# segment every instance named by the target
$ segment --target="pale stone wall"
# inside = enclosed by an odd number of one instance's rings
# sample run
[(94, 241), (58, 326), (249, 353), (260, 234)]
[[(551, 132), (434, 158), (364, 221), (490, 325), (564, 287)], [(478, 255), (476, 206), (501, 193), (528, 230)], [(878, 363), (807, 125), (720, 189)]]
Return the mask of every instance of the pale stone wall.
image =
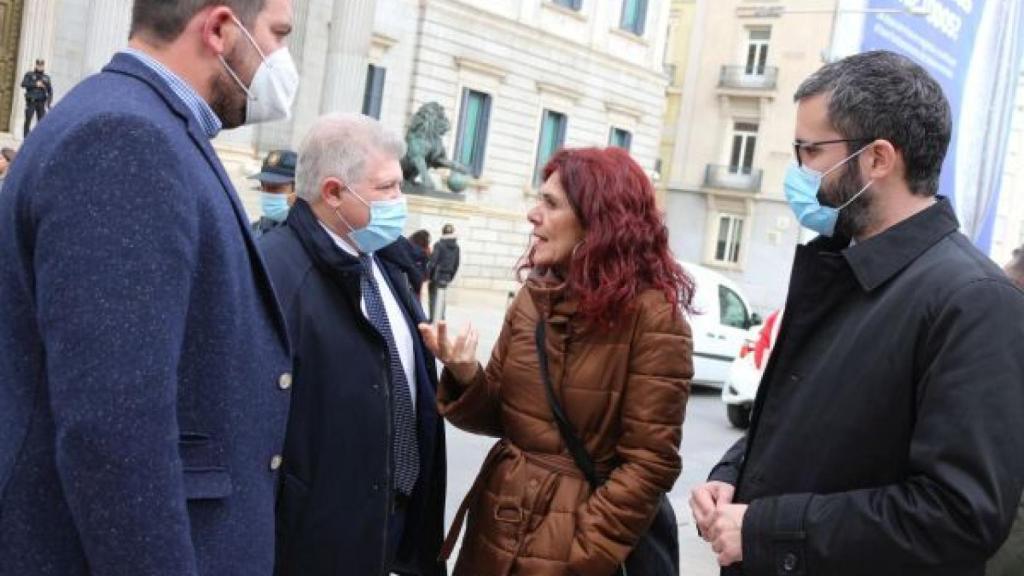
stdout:
[[(296, 28), (289, 46), (302, 77), (292, 120), (222, 132), (214, 143), (251, 218), (259, 216), (259, 202), (254, 183), (246, 177), (258, 171), (262, 155), (271, 148), (298, 147), (309, 126), (323, 113), (335, 111), (359, 112), (367, 62), (387, 68), (381, 120), (390, 129), (404, 133), (409, 117), (425, 102), (437, 101), (444, 106), (453, 125), (444, 142), (451, 158), (463, 87), (483, 90), (493, 97), (483, 176), (468, 189), (464, 202), (411, 196), (409, 231), (427, 227), (436, 239), (444, 222), (453, 222), (459, 231), (464, 261), (456, 286), (500, 290), (512, 288), (515, 264), (527, 247), (530, 226), (524, 218), (535, 197), (532, 181), (543, 108), (550, 108), (568, 115), (566, 146), (606, 146), (612, 125), (632, 132), (632, 154), (643, 167), (652, 173), (660, 147), (667, 81), (663, 67), (670, 0), (649, 0), (644, 36), (638, 37), (618, 29), (623, 0), (586, 1), (578, 14), (543, 0), (294, 0)], [(127, 41), (131, 0), (41, 0), (27, 3), (20, 58), (23, 70), (36, 56), (47, 58), (59, 95), (99, 67)], [(19, 128), (24, 109), (18, 104), (12, 117)]]

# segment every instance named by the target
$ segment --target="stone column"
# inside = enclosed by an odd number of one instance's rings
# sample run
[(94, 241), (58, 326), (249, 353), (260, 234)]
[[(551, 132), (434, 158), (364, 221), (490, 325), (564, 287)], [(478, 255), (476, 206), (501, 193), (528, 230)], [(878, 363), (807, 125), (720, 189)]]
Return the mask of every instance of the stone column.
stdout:
[(38, 58), (44, 59), (49, 64), (52, 59), (54, 34), (56, 21), (56, 9), (58, 0), (26, 0), (24, 4), (16, 76), (17, 85), (11, 121), (11, 133), (21, 138), (25, 109), (24, 93), (20, 86), (23, 75), (34, 67), (34, 61)]
[(338, 112), (361, 112), (370, 46), (373, 29), (376, 4), (375, 0), (334, 0), (334, 8), (330, 24), (329, 41), (322, 101), (320, 109), (321, 113)]
[(109, 61), (113, 54), (127, 46), (131, 20), (132, 0), (91, 0), (88, 18), (86, 43), (83, 62), (82, 78), (100, 71)]

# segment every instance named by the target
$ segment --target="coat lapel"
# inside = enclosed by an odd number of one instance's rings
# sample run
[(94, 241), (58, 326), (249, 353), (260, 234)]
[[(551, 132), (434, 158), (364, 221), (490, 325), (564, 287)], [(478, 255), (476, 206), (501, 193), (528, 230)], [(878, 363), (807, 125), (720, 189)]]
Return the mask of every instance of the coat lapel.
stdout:
[(261, 293), (270, 310), (280, 338), (290, 355), (290, 344), (285, 319), (274, 295), (268, 271), (250, 233), (248, 219), (234, 189), (233, 185), (216, 153), (198, 121), (180, 98), (171, 90), (160, 76), (133, 56), (118, 52), (102, 72), (118, 73), (134, 77), (150, 86), (164, 101), (173, 112), (183, 120), (186, 130), (194, 144), (201, 152), (220, 182), (222, 190), (230, 202), (256, 274)]

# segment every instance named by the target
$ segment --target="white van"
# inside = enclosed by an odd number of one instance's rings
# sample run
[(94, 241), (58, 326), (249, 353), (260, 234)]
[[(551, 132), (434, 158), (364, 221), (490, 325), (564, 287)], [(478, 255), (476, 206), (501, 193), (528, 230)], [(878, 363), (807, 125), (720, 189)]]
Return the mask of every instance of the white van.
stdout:
[(753, 314), (747, 300), (737, 286), (722, 274), (699, 265), (681, 261), (679, 262), (697, 284), (693, 300), (694, 313), (688, 316), (693, 334), (694, 348), (693, 352), (694, 368), (693, 383), (721, 388), (728, 377), (732, 363), (737, 356), (751, 327), (761, 323), (757, 314)]

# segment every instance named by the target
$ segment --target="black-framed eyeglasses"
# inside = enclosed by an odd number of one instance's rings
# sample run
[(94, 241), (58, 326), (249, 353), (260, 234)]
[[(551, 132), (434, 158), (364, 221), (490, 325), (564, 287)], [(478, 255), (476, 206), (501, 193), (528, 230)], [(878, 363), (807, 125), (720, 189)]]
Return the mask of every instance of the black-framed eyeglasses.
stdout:
[(874, 141), (876, 138), (852, 138), (848, 139), (839, 139), (819, 141), (809, 142), (803, 142), (797, 141), (793, 142), (794, 153), (798, 166), (801, 168), (803, 163), (800, 151), (803, 149), (829, 144), (842, 143), (851, 143), (862, 142), (866, 143)]

